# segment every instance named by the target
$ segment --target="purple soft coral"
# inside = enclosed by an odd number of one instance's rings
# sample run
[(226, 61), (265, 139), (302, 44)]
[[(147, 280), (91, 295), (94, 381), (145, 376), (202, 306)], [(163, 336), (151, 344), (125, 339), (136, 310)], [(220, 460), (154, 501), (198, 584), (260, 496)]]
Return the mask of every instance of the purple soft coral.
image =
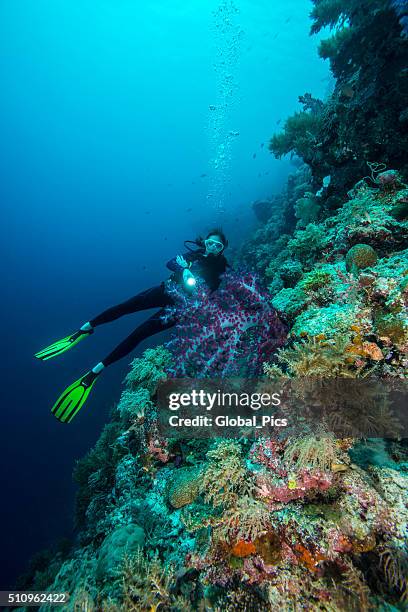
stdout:
[(172, 376), (178, 377), (187, 376), (201, 378), (207, 377), (246, 376), (254, 376), (260, 373), (263, 361), (269, 360), (275, 350), (283, 344), (286, 338), (287, 330), (270, 303), (268, 293), (261, 288), (255, 274), (248, 272), (229, 272), (224, 274), (222, 287), (212, 294), (203, 282), (198, 280), (193, 294), (188, 295), (175, 283), (171, 281), (167, 283), (167, 290), (176, 304), (165, 309), (164, 320), (176, 318), (177, 322), (175, 333), (167, 346), (174, 356), (175, 366), (168, 372)]

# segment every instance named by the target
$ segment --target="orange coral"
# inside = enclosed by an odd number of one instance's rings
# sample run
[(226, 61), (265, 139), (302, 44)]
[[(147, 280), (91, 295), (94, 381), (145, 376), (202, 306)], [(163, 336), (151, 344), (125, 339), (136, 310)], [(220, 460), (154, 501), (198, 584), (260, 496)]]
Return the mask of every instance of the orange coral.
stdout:
[(239, 540), (234, 546), (231, 551), (233, 556), (241, 558), (247, 557), (256, 552), (255, 546), (252, 542), (248, 542), (244, 540)]
[(353, 438), (344, 438), (336, 440), (336, 445), (343, 451), (347, 451), (354, 445), (355, 441)]
[(380, 361), (384, 359), (383, 353), (378, 345), (373, 342), (363, 341), (360, 335), (354, 337), (351, 345), (346, 348), (346, 353), (355, 356), (360, 356), (365, 358), (369, 358), (375, 361)]
[(324, 556), (318, 552), (313, 554), (305, 547), (302, 544), (298, 543), (295, 547), (296, 552), (298, 553), (297, 556), (298, 560), (312, 572), (315, 573), (319, 572), (319, 568), (318, 566), (319, 562), (325, 560)]
[(362, 344), (362, 348), (364, 352), (364, 355), (371, 358), (372, 360), (379, 361), (384, 359), (383, 353), (377, 344), (373, 342), (363, 342)]

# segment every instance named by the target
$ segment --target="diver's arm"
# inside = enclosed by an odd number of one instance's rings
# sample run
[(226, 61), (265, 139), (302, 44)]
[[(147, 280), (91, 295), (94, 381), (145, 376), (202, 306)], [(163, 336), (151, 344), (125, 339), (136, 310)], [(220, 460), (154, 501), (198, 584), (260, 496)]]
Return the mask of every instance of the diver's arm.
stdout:
[[(167, 262), (166, 267), (173, 272), (178, 272), (182, 271), (186, 268), (177, 262), (177, 259), (178, 255)], [(188, 252), (182, 255), (182, 256), (189, 265), (195, 258), (194, 256), (195, 254), (191, 252)]]

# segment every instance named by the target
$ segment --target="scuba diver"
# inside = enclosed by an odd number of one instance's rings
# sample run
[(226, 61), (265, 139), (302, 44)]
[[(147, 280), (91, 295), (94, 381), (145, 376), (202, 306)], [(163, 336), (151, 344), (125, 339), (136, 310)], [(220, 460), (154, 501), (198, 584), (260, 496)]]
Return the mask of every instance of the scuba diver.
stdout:
[[(97, 326), (116, 320), (124, 315), (151, 308), (161, 308), (140, 325), (108, 355), (88, 372), (68, 387), (61, 395), (52, 408), (52, 412), (60, 422), (69, 423), (83, 406), (99, 375), (107, 367), (127, 355), (143, 340), (153, 335), (176, 325), (177, 320), (173, 318), (165, 322), (161, 318), (166, 306), (174, 305), (174, 299), (166, 293), (165, 280), (158, 285), (141, 292), (124, 302), (109, 308), (87, 322), (72, 334), (54, 343), (35, 354), (36, 359), (45, 361), (59, 355), (72, 348), (82, 340), (92, 334)], [(221, 228), (215, 228), (208, 233), (205, 239), (199, 237), (194, 241), (185, 241), (184, 244), (188, 251), (182, 255), (178, 255), (166, 263), (167, 267), (173, 273), (170, 278), (179, 284), (188, 292), (193, 291), (196, 282), (195, 277), (199, 276), (209, 288), (211, 293), (217, 289), (221, 281), (220, 276), (230, 266), (223, 253), (229, 244)], [(185, 243), (192, 243), (199, 247), (193, 250)]]

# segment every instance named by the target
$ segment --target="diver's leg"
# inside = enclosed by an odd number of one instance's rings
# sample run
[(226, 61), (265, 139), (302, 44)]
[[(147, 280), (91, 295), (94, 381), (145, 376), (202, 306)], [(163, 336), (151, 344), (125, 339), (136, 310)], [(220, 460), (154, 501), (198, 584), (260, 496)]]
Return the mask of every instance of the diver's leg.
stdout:
[(165, 323), (160, 318), (165, 309), (161, 309), (140, 325), (105, 358), (93, 369), (98, 368), (99, 371), (122, 358), (128, 354), (143, 340), (155, 334), (172, 327), (176, 324), (176, 320), (172, 319)]
[(169, 328), (177, 324), (175, 319), (168, 320), (166, 323), (162, 321), (161, 316), (166, 311), (162, 308), (135, 329), (133, 333), (114, 349), (103, 361), (98, 364), (83, 376), (68, 387), (60, 396), (52, 408), (52, 412), (60, 422), (68, 423), (72, 420), (84, 404), (97, 379), (106, 366), (110, 365), (125, 356), (131, 351), (143, 340), (152, 335)]
[(93, 328), (99, 325), (113, 321), (127, 314), (151, 308), (162, 307), (173, 304), (173, 300), (168, 295), (165, 291), (163, 282), (159, 285), (148, 289), (136, 295), (124, 302), (109, 308), (90, 320), (85, 326), (89, 326)]

